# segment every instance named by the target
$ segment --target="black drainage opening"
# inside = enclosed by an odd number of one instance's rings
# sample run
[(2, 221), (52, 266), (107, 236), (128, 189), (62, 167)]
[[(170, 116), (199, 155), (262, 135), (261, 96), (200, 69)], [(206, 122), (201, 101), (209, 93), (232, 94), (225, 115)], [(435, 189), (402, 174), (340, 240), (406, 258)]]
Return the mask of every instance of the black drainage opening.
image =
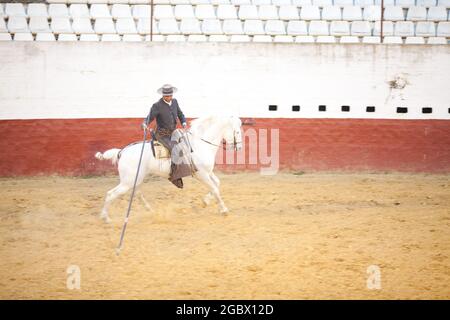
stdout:
[(430, 107), (426, 107), (422, 108), (422, 113), (427, 114), (431, 114), (432, 112), (432, 108)]
[(366, 106), (366, 112), (375, 112), (375, 106)]
[(326, 111), (326, 105), (319, 105), (318, 108), (318, 110), (322, 112), (325, 111)]
[(300, 106), (298, 105), (293, 105), (292, 107), (292, 111), (298, 112), (299, 110), (300, 112)]
[(277, 105), (269, 105), (269, 111), (277, 111)]
[(404, 107), (397, 107), (397, 113), (406, 113), (408, 112), (408, 108)]
[(344, 112), (349, 112), (350, 110), (350, 106), (346, 105), (342, 105), (344, 106), (341, 106), (341, 111)]

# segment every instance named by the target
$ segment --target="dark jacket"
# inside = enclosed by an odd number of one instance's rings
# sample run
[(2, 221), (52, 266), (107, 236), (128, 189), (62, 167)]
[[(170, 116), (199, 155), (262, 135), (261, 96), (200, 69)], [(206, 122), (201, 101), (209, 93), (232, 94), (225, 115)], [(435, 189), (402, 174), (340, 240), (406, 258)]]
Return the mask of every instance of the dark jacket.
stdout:
[(186, 122), (185, 116), (181, 110), (176, 99), (172, 99), (170, 107), (162, 98), (154, 104), (153, 104), (147, 117), (145, 121), (146, 125), (150, 124), (156, 117), (157, 127), (156, 131), (162, 133), (169, 131), (172, 132), (176, 129), (177, 116), (181, 123)]

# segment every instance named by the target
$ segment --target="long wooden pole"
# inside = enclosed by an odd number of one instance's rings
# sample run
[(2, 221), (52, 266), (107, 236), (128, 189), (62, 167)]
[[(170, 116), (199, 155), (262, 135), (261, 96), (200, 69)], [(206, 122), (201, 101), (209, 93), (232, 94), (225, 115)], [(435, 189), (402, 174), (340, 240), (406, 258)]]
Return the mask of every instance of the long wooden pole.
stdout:
[(150, 5), (150, 11), (151, 9), (150, 18), (150, 40), (152, 43), (153, 39), (153, 14), (154, 0), (151, 0)]
[(383, 11), (384, 5), (384, 0), (381, 0), (381, 20), (380, 24), (381, 22), (380, 35), (380, 43), (383, 43), (383, 29), (384, 13), (384, 9)]

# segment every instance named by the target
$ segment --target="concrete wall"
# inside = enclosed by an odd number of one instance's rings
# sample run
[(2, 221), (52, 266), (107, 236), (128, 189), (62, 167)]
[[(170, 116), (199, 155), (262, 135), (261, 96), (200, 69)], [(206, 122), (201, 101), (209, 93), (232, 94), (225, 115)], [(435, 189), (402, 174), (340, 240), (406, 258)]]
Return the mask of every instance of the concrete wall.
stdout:
[[(449, 119), (450, 46), (322, 45), (190, 43), (67, 43), (11, 42), (0, 44), (0, 119), (73, 118), (132, 118), (145, 116), (150, 106), (159, 96), (154, 92), (162, 83), (171, 83), (180, 89), (177, 96), (187, 116), (198, 117), (208, 111), (226, 110), (245, 117), (292, 118), (340, 118)], [(408, 81), (404, 90), (391, 89), (389, 84), (397, 75)], [(396, 107), (409, 107), (407, 114), (396, 114)], [(376, 106), (376, 113), (366, 113), (365, 106)], [(422, 107), (433, 107), (432, 114), (422, 114)], [(350, 112), (340, 112), (341, 105), (350, 105)], [(276, 112), (267, 111), (270, 104), (279, 105)], [(300, 112), (292, 112), (291, 105), (301, 105)], [(317, 111), (320, 104), (327, 105), (327, 112)]]

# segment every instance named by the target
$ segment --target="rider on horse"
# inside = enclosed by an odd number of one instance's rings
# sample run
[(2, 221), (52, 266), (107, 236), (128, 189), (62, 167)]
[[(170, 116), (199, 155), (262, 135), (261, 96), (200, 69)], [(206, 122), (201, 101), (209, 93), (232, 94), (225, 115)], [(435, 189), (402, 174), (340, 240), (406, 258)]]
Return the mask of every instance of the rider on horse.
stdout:
[[(166, 84), (157, 90), (158, 94), (162, 94), (162, 98), (151, 106), (150, 111), (143, 124), (143, 128), (146, 129), (151, 122), (156, 118), (157, 127), (155, 134), (156, 140), (163, 144), (171, 153), (175, 143), (175, 142), (171, 140), (172, 133), (176, 128), (178, 117), (184, 129), (186, 126), (186, 120), (184, 115), (180, 108), (176, 99), (173, 99), (173, 95), (178, 89), (168, 84)], [(176, 179), (172, 179), (172, 175), (174, 167), (172, 164), (171, 177), (169, 178), (179, 189), (183, 186), (181, 178)]]

